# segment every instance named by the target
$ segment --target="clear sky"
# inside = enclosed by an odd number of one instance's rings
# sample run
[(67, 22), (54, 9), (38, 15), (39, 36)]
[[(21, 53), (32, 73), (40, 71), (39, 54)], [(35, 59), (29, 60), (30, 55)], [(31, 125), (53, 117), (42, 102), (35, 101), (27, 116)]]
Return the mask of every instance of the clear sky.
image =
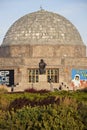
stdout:
[(26, 14), (40, 10), (40, 6), (42, 6), (43, 9), (49, 11), (60, 14), (61, 15), (65, 17), (73, 23), (76, 27), (80, 33), (81, 36), (84, 43), (87, 45), (87, 0), (0, 0), (0, 44), (2, 43), (3, 39), (7, 31), (12, 24), (21, 17)]

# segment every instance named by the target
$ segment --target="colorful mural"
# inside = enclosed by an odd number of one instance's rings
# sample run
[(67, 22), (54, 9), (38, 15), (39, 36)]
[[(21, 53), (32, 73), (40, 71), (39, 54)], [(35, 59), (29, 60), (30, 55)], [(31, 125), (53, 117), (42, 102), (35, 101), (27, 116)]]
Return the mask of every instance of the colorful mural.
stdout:
[(72, 80), (73, 86), (77, 88), (77, 89), (83, 87), (81, 88), (87, 87), (87, 70), (82, 70), (72, 69)]

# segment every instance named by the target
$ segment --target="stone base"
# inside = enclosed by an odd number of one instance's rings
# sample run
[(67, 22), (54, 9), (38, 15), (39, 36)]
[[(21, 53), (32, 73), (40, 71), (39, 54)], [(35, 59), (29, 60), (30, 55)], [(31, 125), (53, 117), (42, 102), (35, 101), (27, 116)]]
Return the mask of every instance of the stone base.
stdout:
[(25, 82), (20, 82), (19, 85), (18, 84), (15, 88), (14, 86), (14, 91), (24, 91), (24, 90), (32, 88), (38, 90), (42, 90), (40, 89), (44, 90), (48, 90), (53, 91), (54, 89), (54, 88), (58, 87), (58, 84), (48, 83), (47, 80), (47, 75), (39, 75), (39, 82), (35, 83), (25, 83), (27, 82), (23, 83)]
[(39, 75), (39, 82), (47, 82), (47, 75)]
[(40, 89), (45, 90), (43, 89), (47, 90), (50, 90), (50, 84), (45, 82), (44, 83), (42, 82), (38, 83), (33, 84), (33, 88), (37, 90), (42, 90)]

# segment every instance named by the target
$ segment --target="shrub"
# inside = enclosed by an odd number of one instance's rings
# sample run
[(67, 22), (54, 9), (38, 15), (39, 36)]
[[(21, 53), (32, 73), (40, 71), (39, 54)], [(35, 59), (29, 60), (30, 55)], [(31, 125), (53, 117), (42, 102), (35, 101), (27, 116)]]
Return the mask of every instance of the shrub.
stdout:
[(82, 104), (84, 103), (80, 103), (79, 102), (78, 107), (77, 109), (80, 116), (81, 121), (84, 123), (85, 129), (83, 130), (86, 130), (87, 128), (87, 105)]
[(73, 109), (77, 109), (77, 105), (78, 105), (76, 101), (76, 100), (66, 97), (60, 97), (56, 96), (58, 97), (52, 96), (47, 96), (49, 97), (45, 97), (41, 99), (35, 98), (32, 100), (29, 99), (25, 97), (21, 98), (18, 98), (11, 102), (9, 106), (9, 110), (15, 109), (13, 110), (15, 110), (23, 108), (25, 106), (29, 106), (33, 107), (38, 106), (46, 106), (51, 104), (52, 105), (53, 104), (62, 105), (66, 107), (67, 106), (71, 106), (75, 108)]
[(9, 110), (15, 109), (13, 110), (15, 110), (23, 108), (25, 106), (32, 106), (30, 107), (39, 106), (44, 106), (45, 105), (46, 106), (50, 104), (54, 104), (55, 102), (55, 97), (51, 96), (50, 97), (39, 100), (36, 99), (32, 100), (25, 98), (26, 97), (16, 99), (12, 102), (11, 102), (9, 106)]
[(0, 94), (7, 93), (8, 92), (7, 89), (3, 88), (0, 88)]
[(78, 91), (83, 92), (87, 93), (87, 87), (85, 88), (84, 88)]
[[(81, 92), (81, 94), (79, 91), (75, 92), (67, 92), (61, 91), (63, 92), (53, 92), (44, 94), (36, 93), (19, 93), (1, 94), (0, 97), (0, 109), (2, 109), (3, 111), (0, 110), (0, 129), (3, 130), (26, 130), (86, 130), (87, 128), (87, 97), (86, 93)], [(85, 99), (85, 100), (82, 99), (86, 98)]]
[(39, 107), (32, 107), (34, 108), (28, 107), (23, 107), (22, 109), (18, 110), (15, 113), (14, 111), (6, 112), (3, 115), (3, 117), (0, 116), (0, 127), (1, 129), (12, 130), (43, 130), (84, 130), (85, 127), (83, 122), (82, 122), (79, 113), (78, 115), (78, 111), (75, 111), (74, 108), (61, 106), (61, 105), (59, 106), (55, 104), (53, 105), (51, 105)]
[(50, 91), (45, 89), (37, 90), (33, 88), (31, 88), (23, 90), (26, 92), (33, 93), (38, 93), (42, 94), (50, 92)]
[(0, 109), (3, 110), (7, 110), (9, 106), (9, 102), (6, 98), (1, 96), (0, 99)]

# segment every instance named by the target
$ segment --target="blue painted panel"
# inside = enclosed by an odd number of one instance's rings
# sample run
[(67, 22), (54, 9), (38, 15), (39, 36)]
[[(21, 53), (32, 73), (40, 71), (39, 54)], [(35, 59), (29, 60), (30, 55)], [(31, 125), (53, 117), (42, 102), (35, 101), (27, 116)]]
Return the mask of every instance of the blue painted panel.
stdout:
[(76, 74), (80, 75), (80, 80), (87, 80), (87, 70), (82, 70), (72, 69), (72, 79), (74, 79), (75, 75), (78, 75)]

